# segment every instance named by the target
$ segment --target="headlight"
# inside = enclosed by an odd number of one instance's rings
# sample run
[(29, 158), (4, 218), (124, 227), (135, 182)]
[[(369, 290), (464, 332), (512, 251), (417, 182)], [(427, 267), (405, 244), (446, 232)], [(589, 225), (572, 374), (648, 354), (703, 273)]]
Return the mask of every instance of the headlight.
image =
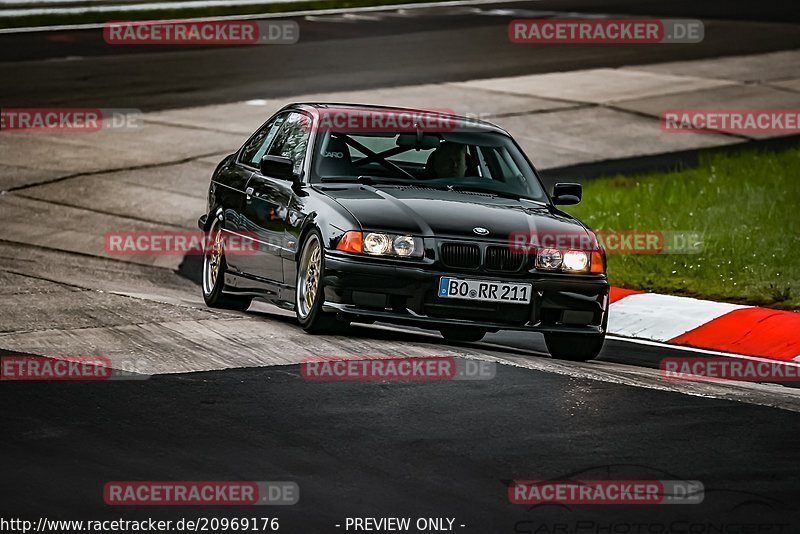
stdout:
[(538, 251), (535, 263), (537, 269), (556, 271), (560, 271), (570, 273), (582, 273), (601, 274), (605, 273), (605, 261), (603, 251), (595, 251), (569, 250), (563, 251), (556, 249), (546, 248)]
[(372, 232), (347, 231), (337, 244), (336, 249), (341, 251), (367, 254), (379, 256), (392, 256), (406, 258), (419, 258), (423, 256), (424, 249), (422, 239), (418, 237)]
[(390, 238), (387, 234), (375, 233), (368, 233), (364, 236), (363, 243), (363, 252), (370, 254), (381, 255), (388, 254), (391, 250), (391, 243)]
[(393, 250), (396, 255), (405, 257), (413, 255), (415, 249), (415, 245), (414, 238), (410, 236), (397, 236), (393, 242)]
[(587, 253), (583, 251), (573, 250), (566, 251), (563, 256), (563, 267), (565, 271), (579, 272), (583, 272), (587, 270), (589, 266), (589, 257)]
[(562, 254), (558, 249), (546, 248), (539, 251), (536, 257), (536, 267), (541, 269), (554, 270), (560, 268), (562, 263)]

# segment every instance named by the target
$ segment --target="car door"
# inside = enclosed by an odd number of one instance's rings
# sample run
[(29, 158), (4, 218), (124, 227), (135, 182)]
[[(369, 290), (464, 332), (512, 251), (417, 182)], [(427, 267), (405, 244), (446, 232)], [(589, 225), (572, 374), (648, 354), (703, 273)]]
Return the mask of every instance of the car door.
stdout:
[[(229, 202), (225, 208), (225, 229), (244, 237), (242, 241), (254, 241), (254, 247), (245, 247), (245, 250), (258, 248), (258, 243), (255, 239), (256, 235), (251, 223), (246, 219), (244, 212), (245, 206), (246, 189), (251, 177), (258, 168), (260, 160), (266, 153), (288, 114), (282, 113), (272, 117), (249, 139), (240, 152), (236, 165), (225, 171), (234, 178), (228, 183), (235, 183), (239, 186), (237, 191), (228, 191)], [(234, 271), (247, 272), (253, 267), (254, 261), (249, 254), (227, 254), (226, 261), (229, 268)]]
[[(221, 225), (224, 231), (237, 234), (241, 232), (240, 223), (240, 213), (244, 200), (244, 191), (252, 171), (232, 161), (230, 164), (226, 164), (217, 171), (211, 186), (216, 205), (210, 207), (215, 210), (218, 205), (222, 210), (222, 220)], [(238, 255), (229, 253), (226, 257), (226, 262), (231, 271), (239, 270)], [(216, 216), (214, 211), (210, 216)]]
[[(283, 258), (290, 236), (287, 220), (290, 203), (294, 193), (291, 181), (263, 175), (256, 169), (247, 184), (243, 209), (243, 220), (247, 223), (249, 231), (254, 233), (258, 242), (257, 253), (244, 259), (248, 264), (247, 273), (275, 282), (284, 283)], [(307, 150), (310, 133), (308, 126), (310, 118), (301, 112), (289, 112), (266, 153), (265, 154), (290, 158), (294, 164), (294, 171), (297, 175), (301, 174)]]

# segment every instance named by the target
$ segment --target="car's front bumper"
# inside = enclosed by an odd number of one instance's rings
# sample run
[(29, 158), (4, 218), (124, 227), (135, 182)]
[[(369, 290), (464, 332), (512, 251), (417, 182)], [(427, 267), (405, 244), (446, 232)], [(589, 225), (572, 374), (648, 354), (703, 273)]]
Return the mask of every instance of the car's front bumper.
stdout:
[[(333, 251), (325, 256), (325, 299), (324, 310), (345, 315), (350, 319), (408, 323), (435, 328), (444, 325), (459, 325), (497, 330), (519, 330), (589, 334), (604, 334), (607, 323), (609, 285), (605, 276), (588, 276), (527, 272), (511, 274), (495, 273), (465, 273), (439, 270), (430, 265), (416, 265), (409, 262), (381, 261)], [(493, 303), (439, 298), (437, 290), (441, 276), (499, 281), (528, 282), (533, 285), (533, 298), (531, 304)]]

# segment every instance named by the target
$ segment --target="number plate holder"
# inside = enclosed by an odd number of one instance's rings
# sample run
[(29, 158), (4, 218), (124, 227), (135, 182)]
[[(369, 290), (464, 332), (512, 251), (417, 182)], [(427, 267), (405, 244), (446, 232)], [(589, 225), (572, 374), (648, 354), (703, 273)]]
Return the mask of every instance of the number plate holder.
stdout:
[(532, 284), (528, 283), (486, 280), (464, 279), (444, 276), (440, 278), (437, 294), (439, 298), (456, 299), (475, 301), (502, 303), (530, 304), (532, 295)]

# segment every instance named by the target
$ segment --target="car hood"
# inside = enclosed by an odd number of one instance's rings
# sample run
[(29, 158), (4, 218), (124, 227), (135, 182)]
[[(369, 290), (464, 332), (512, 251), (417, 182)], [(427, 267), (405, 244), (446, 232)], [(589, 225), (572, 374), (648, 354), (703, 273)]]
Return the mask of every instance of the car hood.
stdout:
[[(400, 187), (339, 184), (335, 186), (324, 186), (319, 189), (335, 200), (353, 215), (364, 231), (372, 230), (411, 235), (497, 240), (505, 241), (519, 233), (559, 235), (588, 236), (585, 228), (573, 219), (553, 212), (548, 207), (533, 201), (508, 199), (480, 193), (440, 190), (415, 186)], [(488, 230), (488, 234), (481, 236), (473, 232), (476, 226)]]

